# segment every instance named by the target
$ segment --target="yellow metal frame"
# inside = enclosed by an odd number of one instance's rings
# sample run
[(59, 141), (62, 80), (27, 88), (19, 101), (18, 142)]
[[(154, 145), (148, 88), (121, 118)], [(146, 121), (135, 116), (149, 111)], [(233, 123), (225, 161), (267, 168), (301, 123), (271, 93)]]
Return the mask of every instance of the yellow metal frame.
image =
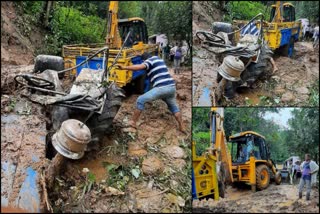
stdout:
[(208, 196), (213, 195), (215, 200), (219, 200), (218, 178), (217, 177), (216, 166), (217, 158), (208, 151), (204, 154), (201, 156), (197, 156), (196, 153), (196, 143), (192, 141), (192, 158), (194, 174), (194, 182), (195, 182), (197, 198), (200, 199)]
[(244, 131), (246, 132), (241, 132), (233, 135), (229, 137), (230, 140), (234, 138), (245, 136), (245, 135), (250, 134), (258, 136), (264, 139), (265, 139), (265, 137), (261, 135), (256, 132), (252, 131)]
[[(76, 56), (88, 56), (101, 48), (106, 45), (102, 44), (93, 44), (91, 45), (64, 45), (62, 49), (62, 55), (65, 61), (65, 68), (69, 68), (73, 67), (76, 63)], [(141, 42), (131, 48), (123, 49), (117, 61), (117, 64), (128, 65), (132, 65), (132, 58), (142, 54), (145, 52), (151, 53), (153, 55), (156, 53), (160, 53), (159, 46), (155, 44), (144, 44)], [(121, 70), (115, 67), (113, 67), (110, 71), (109, 77), (109, 81), (115, 81), (119, 87), (123, 87), (132, 81), (132, 71), (126, 70)], [(120, 50), (111, 49), (109, 52), (108, 67), (113, 63), (115, 58), (119, 51)], [(75, 75), (76, 73), (76, 69), (74, 69), (70, 72)], [(103, 54), (100, 54), (96, 57), (103, 57)]]
[[(62, 49), (62, 55), (65, 61), (65, 68), (70, 68), (76, 65), (76, 56), (88, 56), (97, 51), (101, 48), (107, 46), (111, 49), (109, 49), (108, 67), (112, 65), (114, 61), (120, 50), (122, 43), (119, 32), (118, 25), (119, 21), (118, 16), (118, 10), (119, 8), (118, 1), (110, 1), (108, 19), (109, 17), (109, 26), (108, 33), (105, 44), (74, 45), (64, 45)], [(124, 48), (121, 52), (119, 57), (116, 63), (128, 66), (128, 65), (132, 65), (132, 58), (140, 55), (147, 52), (154, 56), (157, 52), (160, 56), (160, 49), (159, 45), (155, 44), (144, 44), (143, 42), (139, 42), (130, 48)], [(132, 81), (133, 71), (125, 70), (121, 70), (117, 68), (113, 67), (110, 72), (109, 77), (109, 81), (116, 82), (119, 87), (123, 87)], [(129, 21), (139, 20), (144, 22), (143, 18), (135, 17), (126, 19)], [(70, 72), (75, 75), (76, 73), (76, 69), (74, 69)], [(96, 56), (99, 57), (103, 57), (102, 52)]]

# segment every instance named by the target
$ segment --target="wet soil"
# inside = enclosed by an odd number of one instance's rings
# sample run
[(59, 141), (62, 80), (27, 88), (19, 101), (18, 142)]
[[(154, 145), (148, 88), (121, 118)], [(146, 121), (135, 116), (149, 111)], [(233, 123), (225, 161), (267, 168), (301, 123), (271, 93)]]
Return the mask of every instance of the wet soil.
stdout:
[[(191, 188), (190, 163), (191, 149), (190, 136), (179, 132), (177, 123), (164, 102), (159, 100), (151, 103), (147, 103), (138, 123), (138, 130), (128, 127), (128, 122), (131, 118), (138, 95), (133, 95), (125, 99), (114, 121), (112, 132), (106, 135), (98, 150), (87, 152), (81, 160), (68, 160), (62, 174), (57, 178), (54, 189), (49, 195), (50, 199), (55, 211), (68, 212), (80, 211), (85, 212), (186, 212), (191, 211), (191, 199), (190, 194)], [(191, 130), (191, 69), (186, 69), (180, 74), (176, 76), (170, 68), (171, 73), (177, 84), (177, 100), (188, 134)], [(94, 177), (90, 192), (87, 190), (90, 178)], [(116, 193), (110, 195), (109, 187), (117, 189)], [(87, 173), (82, 172), (84, 168), (89, 169)]]
[(318, 188), (313, 188), (311, 194), (311, 200), (306, 202), (305, 191), (302, 199), (298, 199), (298, 190), (297, 185), (291, 185), (287, 184), (275, 185), (271, 184), (267, 189), (253, 193), (250, 189), (250, 187), (241, 189), (228, 187), (227, 190), (226, 197), (222, 198), (218, 201), (214, 201), (213, 199), (203, 200), (193, 200), (193, 212), (198, 213), (202, 212), (207, 213), (207, 212), (214, 213), (222, 212), (243, 213), (313, 213), (319, 213), (319, 193)]

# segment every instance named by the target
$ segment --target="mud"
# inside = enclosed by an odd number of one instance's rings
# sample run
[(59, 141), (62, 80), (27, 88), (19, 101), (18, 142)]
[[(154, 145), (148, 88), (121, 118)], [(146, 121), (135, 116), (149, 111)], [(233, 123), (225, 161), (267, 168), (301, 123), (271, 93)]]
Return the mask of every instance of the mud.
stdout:
[(221, 212), (244, 213), (252, 212), (253, 213), (319, 213), (319, 192), (317, 188), (313, 188), (311, 194), (311, 201), (306, 201), (304, 192), (302, 199), (298, 199), (298, 189), (296, 185), (280, 184), (282, 185), (271, 185), (266, 189), (255, 193), (251, 192), (250, 188), (239, 189), (228, 187), (227, 190), (226, 197), (222, 198), (218, 201), (214, 201), (213, 199), (203, 200), (197, 200), (193, 201), (193, 212), (197, 213), (204, 212)]
[[(54, 191), (49, 192), (49, 197), (55, 211), (60, 212), (90, 212), (186, 212), (191, 211), (191, 203), (190, 192), (191, 188), (189, 164), (190, 160), (190, 135), (183, 134), (179, 131), (177, 122), (163, 101), (155, 101), (147, 104), (137, 124), (138, 130), (128, 127), (128, 122), (131, 118), (138, 95), (133, 95), (125, 99), (113, 123), (113, 130), (108, 134), (100, 145), (98, 150), (87, 152), (81, 160), (68, 160), (63, 174), (56, 179)], [(187, 69), (178, 75), (173, 74), (173, 69), (169, 69), (177, 84), (177, 100), (188, 133), (191, 133), (191, 69)], [(89, 172), (94, 175), (94, 183), (89, 191), (82, 195), (84, 186), (88, 181), (88, 177), (82, 173), (83, 168), (88, 168)], [(111, 187), (125, 194), (111, 195), (101, 190)], [(147, 173), (154, 169), (157, 173)], [(177, 185), (183, 183), (187, 185)]]
[[(223, 98), (220, 104), (213, 99), (217, 84), (217, 69), (220, 64), (215, 55), (207, 51), (200, 46), (198, 39), (195, 34), (197, 30), (211, 31), (211, 25), (213, 21), (221, 21), (222, 17), (219, 12), (211, 13), (208, 12), (209, 9), (200, 7), (199, 4), (194, 2), (195, 8), (193, 11), (193, 17), (202, 17), (201, 19), (193, 19), (193, 84), (192, 88), (193, 98), (193, 106), (210, 106), (214, 105), (235, 106), (309, 106), (312, 93), (314, 85), (319, 81), (319, 53), (312, 48), (312, 42), (299, 42), (295, 43), (294, 52), (294, 56), (291, 58), (278, 56), (277, 52), (273, 56), (278, 69), (270, 78), (259, 80), (250, 88), (246, 87), (238, 88), (235, 98), (231, 100)], [(206, 5), (209, 7), (216, 7), (215, 5)], [(212, 10), (218, 10), (215, 8)]]
[[(13, 110), (10, 114), (1, 114), (1, 206), (7, 206), (18, 207), (33, 212), (43, 211), (45, 209), (42, 193), (43, 195), (42, 187), (40, 183), (40, 178), (44, 168), (46, 167), (48, 163), (45, 156), (46, 154), (46, 124), (43, 116), (35, 114), (23, 115), (16, 111)], [(31, 105), (28, 101), (24, 100), (22, 101), (26, 104)]]
[(44, 34), (43, 30), (39, 27), (32, 24), (30, 18), (26, 19), (25, 17), (21, 16), (14, 5), (14, 2), (10, 1), (2, 1), (1, 4), (1, 64), (14, 65), (28, 65), (33, 64), (33, 57), (34, 59), (35, 50), (39, 49), (44, 43)]

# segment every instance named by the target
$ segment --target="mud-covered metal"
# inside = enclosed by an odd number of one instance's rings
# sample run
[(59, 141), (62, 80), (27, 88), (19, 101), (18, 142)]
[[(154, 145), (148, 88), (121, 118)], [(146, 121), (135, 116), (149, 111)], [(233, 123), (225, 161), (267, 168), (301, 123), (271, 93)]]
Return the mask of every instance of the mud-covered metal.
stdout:
[(219, 66), (218, 71), (221, 76), (228, 80), (233, 81), (238, 81), (240, 80), (240, 76), (242, 72), (245, 68), (244, 64), (238, 57), (232, 56), (228, 56), (224, 58), (223, 63)]
[(65, 157), (72, 159), (78, 159), (82, 158), (86, 149), (88, 143), (90, 142), (91, 138), (91, 133), (89, 128), (80, 121), (74, 119), (70, 119), (63, 122), (59, 131), (54, 134), (52, 139), (52, 143), (54, 147), (59, 153)]

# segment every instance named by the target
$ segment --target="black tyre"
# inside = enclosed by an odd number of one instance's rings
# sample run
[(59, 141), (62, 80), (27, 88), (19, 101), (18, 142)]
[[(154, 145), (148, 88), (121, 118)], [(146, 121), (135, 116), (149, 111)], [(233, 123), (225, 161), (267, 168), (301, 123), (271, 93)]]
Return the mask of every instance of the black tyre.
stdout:
[(281, 47), (279, 51), (281, 56), (291, 57), (293, 56), (294, 48), (294, 37), (291, 37), (290, 40), (289, 44), (285, 45), (286, 46)]
[(281, 174), (279, 170), (277, 173), (276, 171), (275, 178), (275, 183), (278, 185), (282, 184), (281, 183)]
[(247, 68), (241, 75), (241, 79), (243, 83), (247, 82), (247, 83), (250, 87), (257, 79), (268, 78), (269, 75), (271, 75), (273, 68), (269, 58), (271, 58), (273, 53), (269, 47), (265, 45), (261, 47), (259, 59), (257, 63), (251, 63)]
[[(64, 70), (64, 61), (62, 57), (49, 55), (38, 55), (35, 60), (34, 71), (34, 73), (42, 73), (43, 71), (48, 69), (58, 71)], [(59, 78), (61, 78), (65, 75), (62, 74), (59, 74)]]
[(232, 32), (232, 25), (230, 23), (218, 22), (214, 22), (212, 25), (212, 31), (215, 35), (216, 34), (219, 32), (223, 32), (228, 33)]
[(269, 186), (270, 180), (270, 176), (269, 171), (267, 166), (263, 164), (256, 167), (256, 186), (258, 190), (262, 190), (267, 188)]
[(116, 115), (120, 107), (125, 96), (123, 90), (115, 84), (113, 84), (108, 88), (106, 101), (104, 107), (102, 114), (94, 113), (94, 115), (88, 120), (87, 125), (90, 129), (92, 138), (92, 140), (97, 139), (100, 141), (111, 126), (114, 118)]

